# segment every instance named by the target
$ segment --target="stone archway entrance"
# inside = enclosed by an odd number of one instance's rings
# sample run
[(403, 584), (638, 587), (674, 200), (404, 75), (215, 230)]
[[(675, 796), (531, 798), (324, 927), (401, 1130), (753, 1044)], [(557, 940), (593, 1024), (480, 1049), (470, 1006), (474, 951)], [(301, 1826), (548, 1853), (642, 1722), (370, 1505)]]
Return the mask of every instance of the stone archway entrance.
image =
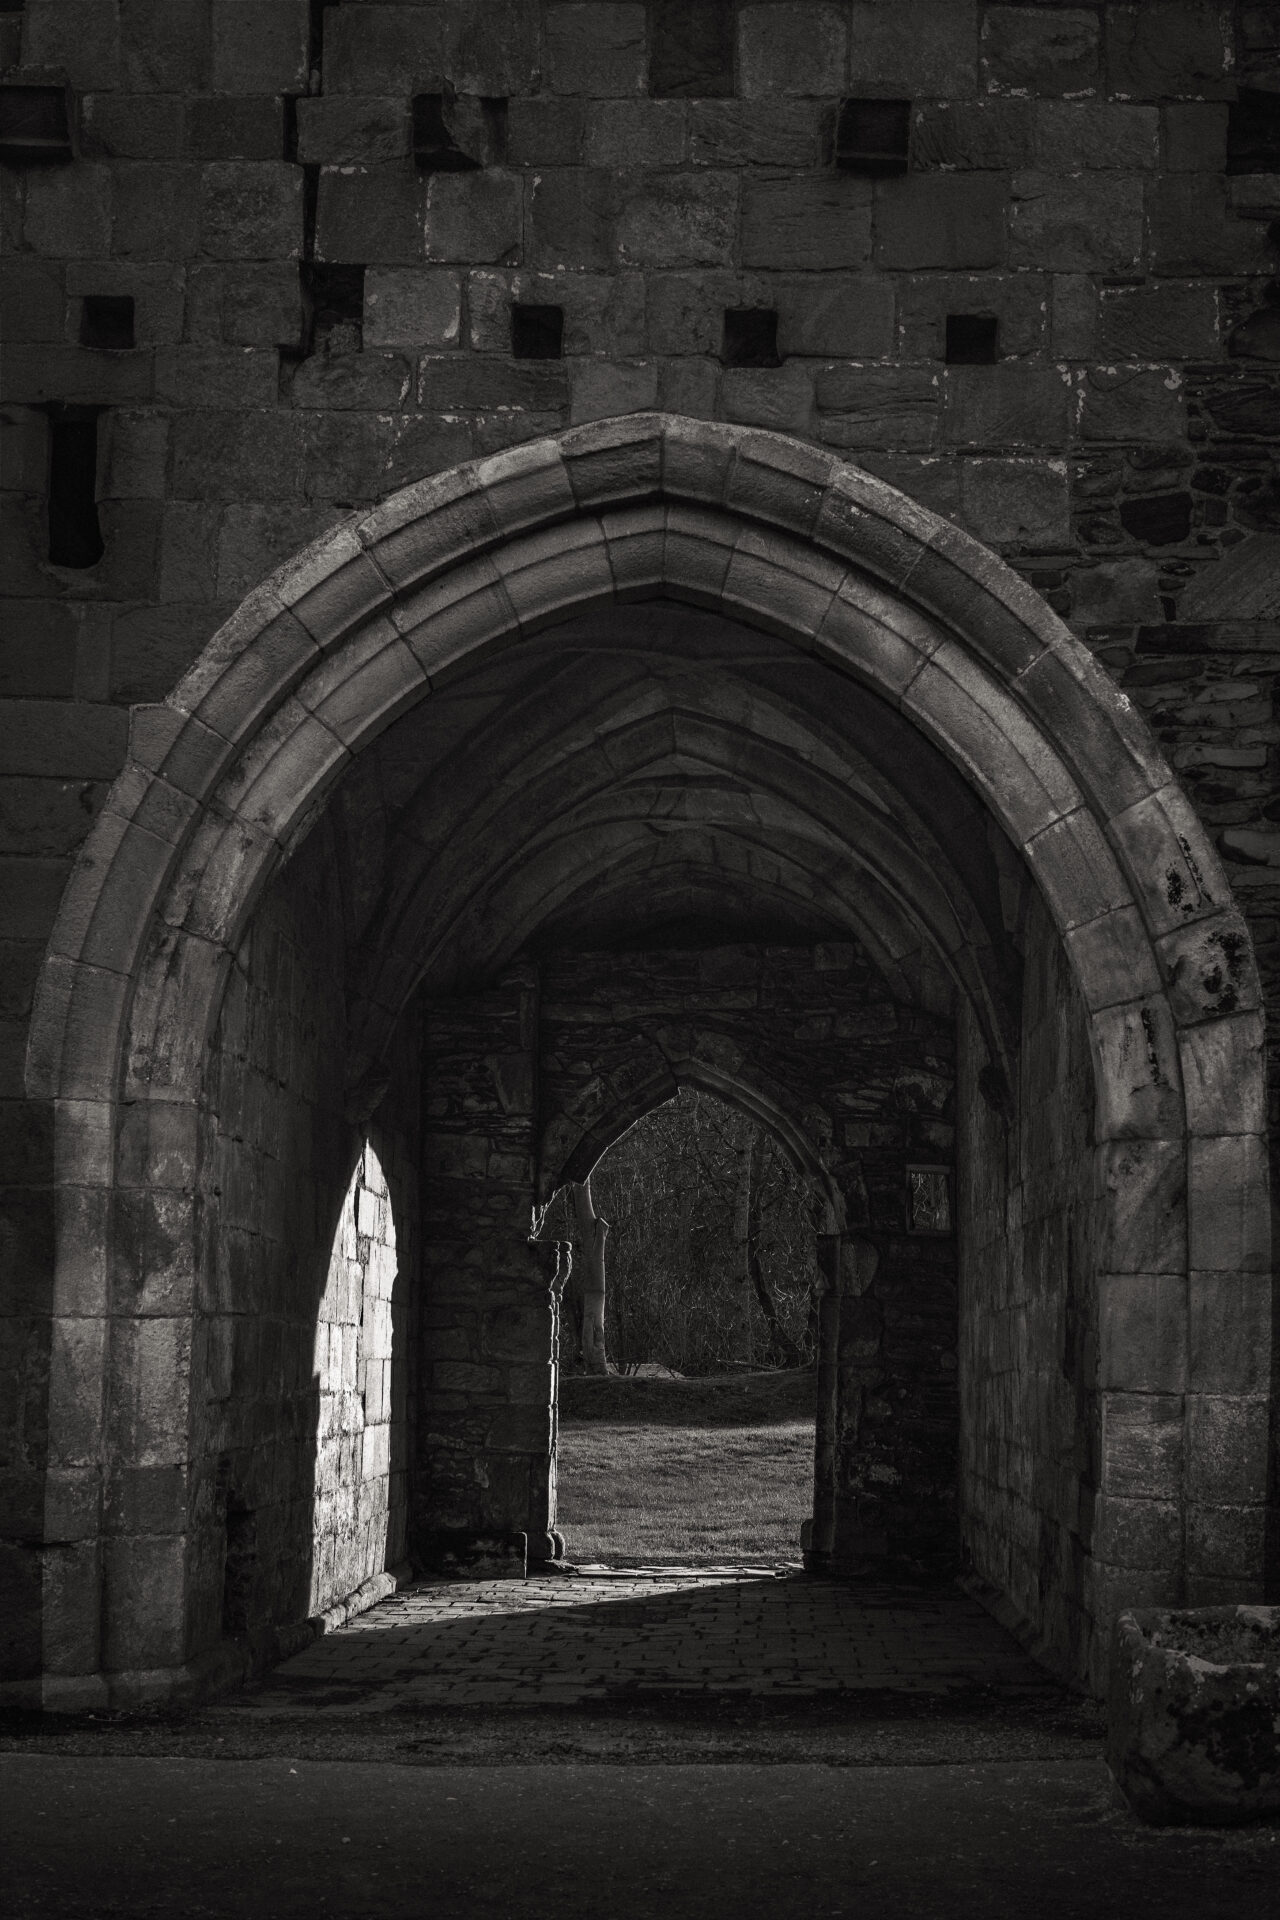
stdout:
[[(394, 1093), (419, 1001), (499, 978), (540, 932), (619, 939), (625, 895), (676, 925), (719, 918), (756, 935), (770, 917), (792, 940), (855, 932), (905, 1006), (953, 1010), (960, 1026), (962, 1504), (973, 1558), (1076, 1672), (1097, 1671), (1099, 1635), (1119, 1599), (1252, 1595), (1261, 1575), (1269, 1312), (1260, 1004), (1249, 941), (1202, 830), (1130, 705), (1032, 591), (976, 543), (865, 474), (778, 435), (642, 414), (577, 430), (423, 482), (336, 530), (251, 594), (163, 705), (135, 710), (130, 757), (68, 887), (40, 984), (27, 1086), (55, 1110), (59, 1212), (45, 1587), (46, 1699), (127, 1699), (207, 1681), (225, 1669), (215, 1617), (224, 1546), (211, 1493), (231, 1428), (210, 1413), (210, 1378), (270, 1398), (279, 1276), (292, 1186), (257, 1149), (275, 1126), (329, 1139), (349, 1174), (351, 1138), (370, 1112), (408, 1163), (415, 1144)], [(344, 1019), (296, 1018), (293, 1118), (229, 1119), (220, 1014), (255, 908), (277, 887), (296, 887), (293, 955), (254, 979), (269, 1027), (326, 943), (314, 931), (344, 913)], [(511, 1287), (540, 1286), (518, 1218), (537, 1182), (534, 1101), (519, 1065), (530, 1008), (516, 993), (504, 1039), (485, 1047), (506, 1133), (479, 1162), (435, 1171), (482, 1187), (509, 1237)], [(452, 1446), (464, 1463), (476, 1449), (473, 1393), (499, 1392), (509, 1436), (533, 1408), (461, 1356)], [(529, 1364), (528, 1312), (509, 1318), (511, 1379)], [(346, 846), (341, 901), (324, 834)]]

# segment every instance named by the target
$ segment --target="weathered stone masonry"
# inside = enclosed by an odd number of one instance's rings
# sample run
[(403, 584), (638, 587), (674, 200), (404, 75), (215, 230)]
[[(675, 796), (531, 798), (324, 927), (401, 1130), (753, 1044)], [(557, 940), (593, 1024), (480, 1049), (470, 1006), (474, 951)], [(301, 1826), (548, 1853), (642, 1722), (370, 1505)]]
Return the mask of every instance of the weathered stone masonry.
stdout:
[[(303, 1593), (306, 1449), (252, 1414), (262, 1356), (283, 1341), (299, 1406), (316, 1384), (314, 1329), (344, 1195), (368, 1137), (388, 1178), (406, 1313), (419, 1294), (415, 1055), (403, 1022), (429, 945), (438, 996), (494, 979), (534, 933), (540, 899), (584, 945), (592, 879), (622, 861), (634, 904), (785, 923), (788, 941), (860, 938), (901, 1006), (943, 967), (959, 1004), (962, 1524), (976, 1562), (1079, 1668), (1115, 1598), (1255, 1593), (1273, 1375), (1257, 1152), (1278, 1121), (1261, 1113), (1251, 938), (1277, 1048), (1276, 447), (1280, 40), (1273, 9), (1238, 4), (976, 5), (964, 0), (723, 8), (590, 4), (31, 0), (0, 15), (5, 641), (0, 657), (0, 1067), (5, 1156), (1, 1487), (14, 1681), (82, 1698), (86, 1674), (183, 1671), (216, 1629), (229, 1513), (279, 1530), (291, 1599), (258, 1591), (263, 1628), (334, 1593)], [(303, 886), (297, 928), (344, 926), (341, 977), (307, 989), (331, 1014), (296, 1072), (266, 1059), (292, 990), (267, 972), (263, 1033), (237, 1039), (249, 978), (234, 964), (275, 863), (319, 818), (344, 851), (342, 907)], [(549, 641), (525, 682), (466, 649), (648, 595), (695, 666), (681, 682), (644, 623)], [(906, 165), (836, 165), (847, 99), (909, 101)], [(6, 143), (14, 93), (35, 85), (72, 102), (66, 150), (36, 163)], [(251, 1241), (273, 1332), (226, 1324), (211, 1278)], [(279, 1270), (294, 1177), (309, 1130), (316, 1204), (295, 1280)], [(1029, 796), (1026, 753), (1078, 790), (1088, 823), (1062, 829)], [(512, 330), (512, 306), (563, 309), (562, 358), (528, 358)], [(663, 731), (687, 825), (631, 775)], [(253, 1167), (247, 1225), (221, 1211), (219, 1164)], [(1117, 683), (1147, 718), (1194, 810), (1109, 694)], [(473, 458), (462, 479), (376, 515), (372, 502)], [(241, 1355), (230, 1401), (210, 1390), (218, 1339)], [(550, 433), (562, 437), (527, 468), (483, 461)], [(324, 534), (331, 544), (258, 591), (269, 569)], [(607, 779), (587, 765), (592, 732), (614, 733)], [(675, 599), (728, 615), (716, 644)], [(1045, 602), (1105, 669), (1090, 681)], [(917, 503), (912, 533), (887, 503), (876, 476)], [(524, 860), (517, 830), (541, 808), (549, 826)], [(634, 415), (611, 452), (586, 423)], [(793, 436), (786, 458), (752, 441), (755, 425)], [(1066, 952), (1091, 1046), (1067, 1014)], [(273, 935), (254, 929), (244, 966), (262, 967)], [(396, 716), (430, 687), (417, 734)], [(442, 139), (479, 166), (437, 165)], [(991, 550), (1034, 590), (1017, 599)], [(1232, 923), (1216, 856), (1246, 917)], [(871, 619), (910, 639), (870, 644)]]

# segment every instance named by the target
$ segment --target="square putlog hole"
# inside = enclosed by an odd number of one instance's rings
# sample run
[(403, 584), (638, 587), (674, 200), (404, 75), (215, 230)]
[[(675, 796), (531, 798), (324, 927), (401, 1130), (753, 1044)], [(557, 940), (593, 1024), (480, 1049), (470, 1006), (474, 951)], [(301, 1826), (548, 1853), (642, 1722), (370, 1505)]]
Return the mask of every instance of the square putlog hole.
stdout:
[(952, 365), (979, 365), (994, 364), (998, 358), (998, 319), (988, 315), (947, 314), (945, 325), (945, 361)]
[(1231, 175), (1280, 172), (1280, 93), (1251, 88), (1241, 88), (1237, 99), (1228, 108), (1226, 172)]
[(556, 305), (513, 303), (511, 311), (512, 354), (515, 358), (553, 360), (563, 358), (563, 309)]
[(86, 295), (82, 302), (79, 337), (81, 345), (99, 350), (126, 350), (135, 347), (135, 304), (133, 296), (115, 295)]
[(721, 361), (725, 367), (778, 367), (781, 363), (777, 345), (777, 311), (772, 309), (725, 309)]
[(910, 100), (846, 99), (841, 104), (837, 121), (835, 144), (836, 167), (846, 171), (879, 174), (903, 173), (908, 169), (911, 105)]
[(332, 351), (359, 351), (362, 346), (362, 335), (365, 269), (363, 265), (305, 262), (300, 268), (304, 312), (309, 351), (325, 345)]
[(0, 86), (0, 159), (18, 164), (70, 160), (73, 156), (69, 94), (64, 86), (11, 84)]

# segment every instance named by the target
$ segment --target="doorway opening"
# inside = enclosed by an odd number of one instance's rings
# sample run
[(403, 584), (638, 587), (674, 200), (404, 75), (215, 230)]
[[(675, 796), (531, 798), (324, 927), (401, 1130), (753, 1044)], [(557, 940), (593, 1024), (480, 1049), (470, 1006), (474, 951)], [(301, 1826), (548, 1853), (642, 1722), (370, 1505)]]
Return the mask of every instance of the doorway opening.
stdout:
[[(558, 1513), (570, 1561), (625, 1566), (748, 1562), (771, 1567), (800, 1564), (800, 1529), (812, 1510), (817, 1345), (821, 1283), (817, 1251), (819, 1200), (764, 1127), (717, 1097), (686, 1087), (633, 1126), (601, 1159), (584, 1188), (560, 1190), (551, 1229), (573, 1240), (574, 1258), (561, 1316)], [(589, 1237), (605, 1242), (604, 1366), (591, 1366)], [(584, 1233), (583, 1200), (600, 1226)]]

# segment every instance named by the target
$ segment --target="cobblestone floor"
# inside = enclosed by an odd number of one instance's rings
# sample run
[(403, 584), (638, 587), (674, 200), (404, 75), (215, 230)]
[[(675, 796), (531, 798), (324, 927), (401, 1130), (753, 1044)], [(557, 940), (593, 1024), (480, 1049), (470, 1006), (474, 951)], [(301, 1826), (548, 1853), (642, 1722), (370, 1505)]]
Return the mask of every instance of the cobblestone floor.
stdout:
[(525, 1581), (444, 1581), (403, 1590), (283, 1664), (235, 1709), (252, 1715), (361, 1714), (416, 1708), (558, 1705), (676, 1694), (725, 1694), (793, 1698), (880, 1690), (942, 1694), (984, 1686), (1024, 1692), (1046, 1687), (1047, 1676), (979, 1605), (958, 1589), (854, 1586), (805, 1577), (794, 1569), (730, 1568), (619, 1570), (596, 1568)]

